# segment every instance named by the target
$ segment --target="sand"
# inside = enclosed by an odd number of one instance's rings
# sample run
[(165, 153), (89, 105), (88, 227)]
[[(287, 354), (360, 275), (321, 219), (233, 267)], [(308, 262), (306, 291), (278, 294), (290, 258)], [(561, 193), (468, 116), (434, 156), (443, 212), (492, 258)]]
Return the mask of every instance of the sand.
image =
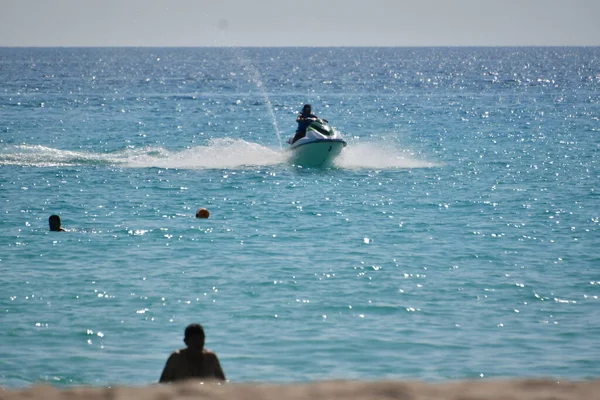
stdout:
[(143, 387), (79, 387), (60, 389), (47, 385), (33, 386), (29, 388), (16, 390), (4, 388), (0, 389), (0, 400), (15, 400), (19, 399), (38, 400), (105, 400), (189, 400), (193, 399), (214, 400), (234, 399), (239, 400), (319, 400), (327, 399), (352, 400), (384, 400), (388, 399), (417, 400), (449, 399), (460, 400), (510, 400), (514, 399), (533, 400), (560, 400), (565, 399), (600, 400), (600, 380), (584, 381), (545, 380), (523, 379), (519, 380), (486, 380), (433, 383), (386, 381), (378, 382), (338, 381), (328, 381), (303, 384), (242, 384), (228, 383), (224, 384), (191, 382), (168, 385), (154, 385)]

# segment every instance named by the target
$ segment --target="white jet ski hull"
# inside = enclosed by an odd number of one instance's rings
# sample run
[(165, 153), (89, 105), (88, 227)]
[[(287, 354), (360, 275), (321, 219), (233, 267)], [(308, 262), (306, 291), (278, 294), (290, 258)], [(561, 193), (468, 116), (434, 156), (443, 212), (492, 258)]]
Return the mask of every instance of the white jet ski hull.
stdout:
[(290, 161), (292, 164), (310, 167), (331, 165), (333, 161), (347, 144), (340, 133), (328, 124), (327, 120), (319, 119), (315, 119), (307, 128), (305, 136), (290, 145), (289, 150), (291, 152)]
[(290, 160), (294, 165), (309, 166), (322, 166), (331, 165), (334, 159), (341, 153), (342, 149), (346, 146), (346, 142), (342, 139), (315, 139), (310, 141), (306, 141), (299, 143), (301, 141), (296, 142), (290, 149), (292, 153)]

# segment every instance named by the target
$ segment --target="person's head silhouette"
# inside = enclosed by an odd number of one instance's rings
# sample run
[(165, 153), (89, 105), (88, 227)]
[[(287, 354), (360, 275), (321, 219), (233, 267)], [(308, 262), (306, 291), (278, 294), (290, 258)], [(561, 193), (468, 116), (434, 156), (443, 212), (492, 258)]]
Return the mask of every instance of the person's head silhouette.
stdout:
[(57, 215), (51, 215), (49, 218), (49, 227), (50, 231), (64, 231), (66, 230), (61, 227), (61, 221), (59, 216)]

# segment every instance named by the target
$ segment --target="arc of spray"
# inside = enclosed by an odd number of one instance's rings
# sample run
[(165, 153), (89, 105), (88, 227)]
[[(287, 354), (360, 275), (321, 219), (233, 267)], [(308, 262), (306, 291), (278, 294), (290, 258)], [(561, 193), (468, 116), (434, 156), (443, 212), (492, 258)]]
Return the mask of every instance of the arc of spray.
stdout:
[[(267, 106), (267, 109), (276, 133), (279, 143), (280, 150), (283, 149), (281, 137), (279, 131), (278, 124), (274, 113), (272, 104), (269, 98), (268, 93), (263, 84), (260, 74), (258, 70), (240, 48), (235, 46), (229, 45), (228, 47), (239, 55), (238, 59), (254, 76), (254, 80)], [(226, 36), (229, 26), (229, 21), (226, 19), (221, 19), (218, 23), (218, 28), (221, 33), (221, 40), (223, 43), (227, 43)]]
[(280, 149), (283, 149), (281, 137), (279, 131), (277, 120), (273, 110), (273, 106), (268, 95), (268, 91), (266, 89), (264, 85), (259, 71), (257, 67), (252, 63), (250, 59), (243, 54), (243, 51), (240, 50), (240, 55), (239, 59), (242, 64), (252, 74), (252, 78), (261, 94), (265, 103), (279, 142)]

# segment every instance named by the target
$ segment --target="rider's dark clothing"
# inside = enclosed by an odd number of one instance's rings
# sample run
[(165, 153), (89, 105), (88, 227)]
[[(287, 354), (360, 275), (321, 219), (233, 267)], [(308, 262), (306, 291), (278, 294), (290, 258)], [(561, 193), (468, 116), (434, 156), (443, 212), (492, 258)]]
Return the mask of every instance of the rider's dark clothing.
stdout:
[(291, 142), (291, 144), (302, 138), (306, 135), (306, 130), (311, 123), (313, 119), (319, 118), (317, 116), (311, 113), (302, 113), (297, 116), (296, 122), (298, 123), (298, 127), (295, 135)]

